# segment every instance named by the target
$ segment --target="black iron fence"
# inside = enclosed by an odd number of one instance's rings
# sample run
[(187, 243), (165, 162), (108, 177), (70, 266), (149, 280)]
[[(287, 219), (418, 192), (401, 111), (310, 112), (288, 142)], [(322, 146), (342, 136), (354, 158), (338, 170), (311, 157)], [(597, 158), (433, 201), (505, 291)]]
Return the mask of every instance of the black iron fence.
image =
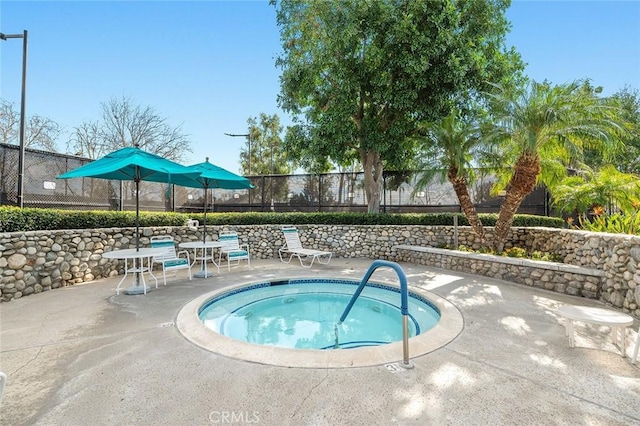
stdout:
[[(248, 176), (256, 188), (249, 190), (210, 189), (208, 211), (227, 212), (260, 211), (289, 212), (293, 211), (314, 212), (367, 211), (367, 204), (362, 173), (329, 173), (320, 175), (302, 174), (296, 175)], [(30, 207), (87, 210), (135, 210), (135, 189), (133, 182), (87, 178), (67, 179), (55, 179), (59, 175), (92, 161), (84, 158), (49, 152), (26, 149), (24, 163), (24, 207)], [(385, 172), (383, 193), (381, 197), (381, 210), (385, 212), (460, 212), (457, 198), (450, 184), (434, 178), (425, 188), (417, 188), (416, 182), (421, 172)], [(150, 182), (141, 182), (139, 200), (141, 210), (152, 211), (202, 212), (204, 208), (204, 190)], [(0, 144), (0, 205), (17, 205), (17, 184), (19, 147), (14, 145)], [(490, 191), (496, 177), (479, 170), (479, 178), (471, 188), (471, 196), (479, 212), (484, 213), (498, 212), (502, 197), (491, 196)], [(549, 194), (541, 186), (526, 198), (518, 211), (523, 214), (550, 215)]]

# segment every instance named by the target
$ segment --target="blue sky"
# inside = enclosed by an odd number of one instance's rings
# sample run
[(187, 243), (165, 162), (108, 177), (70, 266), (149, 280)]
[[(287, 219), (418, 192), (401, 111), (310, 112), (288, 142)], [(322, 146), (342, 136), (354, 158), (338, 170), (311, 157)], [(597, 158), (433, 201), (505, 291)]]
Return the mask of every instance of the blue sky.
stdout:
[[(193, 150), (185, 164), (200, 162), (210, 156), (210, 161), (233, 172), (239, 172), (239, 153), (244, 139), (226, 137), (224, 133), (247, 133), (247, 118), (262, 113), (279, 113), (284, 124), (290, 123), (290, 118), (277, 108), (279, 70), (273, 65), (280, 48), (274, 10), (266, 1), (109, 1), (4, 1), (0, 2), (0, 32), (13, 34), (28, 30), (29, 44), (27, 91), (27, 113), (45, 116), (59, 123), (68, 131), (84, 122), (100, 119), (100, 104), (112, 98), (129, 97), (138, 105), (152, 107), (173, 126), (180, 125), (191, 141)], [(506, 14), (513, 27), (506, 44), (515, 46), (528, 64), (526, 72), (533, 79), (562, 83), (589, 77), (595, 85), (603, 86), (605, 95), (614, 93), (626, 85), (640, 90), (640, 1), (516, 1)], [(22, 45), (18, 39), (0, 42), (0, 96), (19, 105)], [(66, 133), (58, 143), (64, 153)]]

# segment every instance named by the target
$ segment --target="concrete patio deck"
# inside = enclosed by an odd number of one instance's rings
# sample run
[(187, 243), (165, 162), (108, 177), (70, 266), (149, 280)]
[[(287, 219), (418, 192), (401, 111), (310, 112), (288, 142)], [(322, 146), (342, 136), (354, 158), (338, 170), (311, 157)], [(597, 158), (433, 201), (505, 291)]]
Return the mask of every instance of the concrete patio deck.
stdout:
[[(306, 275), (361, 278), (372, 261), (335, 259), (328, 265), (318, 265), (309, 270), (271, 260), (252, 262), (250, 269), (243, 265), (210, 278), (188, 281), (184, 272), (144, 296), (115, 295), (116, 278), (46, 292), (0, 304), (0, 369), (9, 376), (0, 410), (0, 425), (191, 425), (249, 423), (268, 425), (407, 425), (554, 424), (625, 425), (640, 424), (640, 364), (632, 365), (611, 342), (608, 327), (577, 324), (576, 349), (570, 348), (563, 321), (554, 311), (563, 304), (603, 306), (596, 302), (540, 290), (503, 281), (403, 263), (410, 285), (422, 288), (453, 302), (464, 317), (464, 330), (443, 348), (413, 359), (414, 369), (397, 371), (384, 365), (355, 368), (288, 368), (242, 361), (211, 353), (191, 343), (178, 332), (175, 323), (179, 310), (195, 297), (227, 285), (266, 279)], [(392, 271), (381, 270), (373, 275), (376, 280), (396, 283)], [(627, 352), (630, 356), (638, 327), (627, 330)]]

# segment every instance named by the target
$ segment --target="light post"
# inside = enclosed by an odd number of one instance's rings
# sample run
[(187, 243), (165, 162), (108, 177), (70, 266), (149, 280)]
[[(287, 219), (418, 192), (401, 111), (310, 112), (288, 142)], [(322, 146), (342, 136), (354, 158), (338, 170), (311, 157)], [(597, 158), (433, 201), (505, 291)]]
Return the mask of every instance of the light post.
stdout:
[(23, 34), (5, 34), (0, 32), (0, 39), (4, 40), (16, 38), (21, 38), (23, 41), (22, 76), (21, 101), (20, 126), (19, 143), (18, 176), (18, 190), (17, 199), (19, 208), (23, 208), (24, 204), (24, 167), (25, 145), (25, 126), (26, 92), (27, 53), (27, 30), (23, 30)]
[(250, 177), (251, 173), (251, 135), (250, 133), (246, 134), (235, 134), (223, 133), (226, 135), (232, 137), (247, 137), (248, 141), (248, 174)]
[[(251, 176), (251, 142), (252, 142), (250, 133), (244, 134), (237, 134), (223, 133), (226, 135), (232, 137), (246, 137), (248, 140), (248, 176)], [(248, 192), (249, 202), (249, 211), (253, 210), (252, 209), (251, 205), (252, 201), (252, 192), (249, 188)]]
[(273, 162), (273, 142), (271, 139), (270, 146), (270, 174), (271, 172), (270, 181), (270, 185), (271, 211), (275, 211), (274, 205), (273, 192), (273, 182), (274, 176), (273, 178), (274, 173)]

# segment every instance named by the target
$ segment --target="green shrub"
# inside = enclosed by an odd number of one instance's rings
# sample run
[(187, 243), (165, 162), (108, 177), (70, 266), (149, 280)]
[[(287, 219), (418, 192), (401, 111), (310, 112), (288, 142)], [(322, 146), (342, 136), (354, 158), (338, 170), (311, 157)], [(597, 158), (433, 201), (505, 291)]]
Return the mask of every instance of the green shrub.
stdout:
[(633, 235), (640, 235), (640, 211), (635, 211), (631, 213), (618, 213), (611, 215), (602, 214), (594, 217), (591, 221), (585, 220), (579, 222), (584, 230), (595, 232), (622, 233)]
[[(302, 213), (298, 212), (276, 213), (272, 212), (216, 213), (207, 213), (207, 225), (278, 225), (282, 224), (301, 225), (305, 224), (346, 225), (413, 225), (436, 226), (453, 226), (454, 216), (458, 216), (458, 225), (469, 226), (466, 218), (461, 213), (448, 213), (426, 214), (415, 213), (405, 214), (394, 214), (340, 213), (326, 212)], [(61, 229), (87, 229), (121, 227), (135, 227), (135, 211), (84, 211), (26, 208), (22, 209), (8, 206), (0, 206), (0, 232), (8, 232)], [(191, 214), (167, 212), (146, 212), (140, 212), (140, 225), (145, 227), (154, 226), (183, 226), (190, 217), (203, 223), (203, 213)], [(562, 219), (527, 215), (516, 215), (513, 226), (543, 226), (559, 228), (563, 226)], [(479, 216), (485, 226), (494, 226), (497, 218), (496, 214), (484, 214)]]
[(512, 248), (505, 249), (503, 255), (507, 257), (518, 258), (523, 258), (527, 257), (527, 253), (525, 249), (518, 247), (510, 247)]

